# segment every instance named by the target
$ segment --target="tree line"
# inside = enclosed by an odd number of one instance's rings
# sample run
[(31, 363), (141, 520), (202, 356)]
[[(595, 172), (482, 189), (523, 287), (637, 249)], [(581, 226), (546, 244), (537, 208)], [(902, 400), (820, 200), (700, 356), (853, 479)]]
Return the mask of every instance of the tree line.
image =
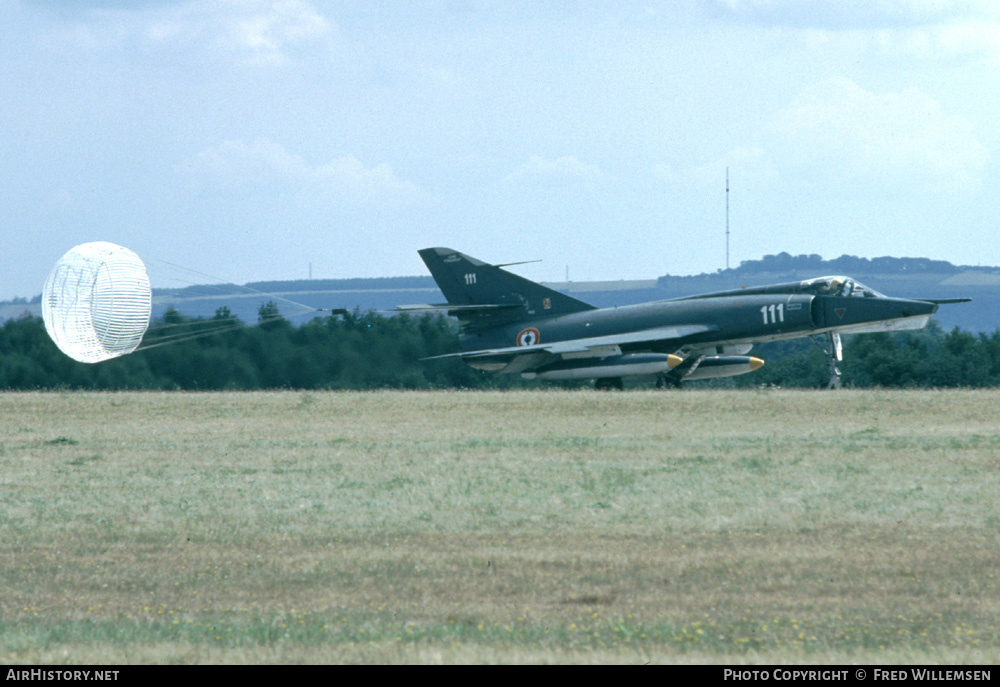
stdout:
[[(60, 352), (46, 334), (42, 319), (30, 316), (6, 321), (0, 330), (0, 390), (64, 389), (255, 390), (263, 389), (417, 389), (496, 388), (542, 386), (585, 386), (584, 382), (562, 384), (524, 381), (518, 375), (499, 375), (475, 370), (456, 359), (424, 360), (458, 350), (457, 323), (440, 314), (385, 316), (370, 312), (317, 318), (296, 327), (282, 316), (273, 302), (261, 307), (256, 327), (242, 322), (221, 307), (213, 318), (192, 318), (171, 310), (152, 324), (139, 352), (97, 364), (77, 363)], [(844, 387), (1000, 387), (1000, 332), (976, 335), (957, 329), (946, 333), (933, 322), (921, 331), (844, 336), (845, 359), (840, 365)], [(750, 387), (761, 386), (820, 388), (829, 378), (826, 353), (807, 339), (758, 345), (752, 353), (767, 360), (764, 368), (740, 377), (694, 382), (690, 386)]]
[(261, 307), (257, 326), (246, 325), (221, 307), (213, 318), (189, 317), (170, 309), (150, 325), (139, 351), (97, 364), (78, 363), (63, 354), (48, 337), (42, 319), (29, 316), (6, 322), (0, 331), (0, 389), (130, 389), (195, 390), (443, 388), (480, 387), (491, 383), (482, 374), (453, 359), (423, 362), (419, 359), (457, 351), (457, 335), (447, 317), (440, 315), (386, 317), (374, 313), (321, 317), (295, 327), (281, 315), (273, 302)]

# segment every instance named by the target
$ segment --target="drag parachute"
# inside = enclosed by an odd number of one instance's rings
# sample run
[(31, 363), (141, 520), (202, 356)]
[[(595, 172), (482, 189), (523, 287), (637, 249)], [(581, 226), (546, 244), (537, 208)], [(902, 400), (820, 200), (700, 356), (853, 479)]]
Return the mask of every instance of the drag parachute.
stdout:
[(42, 299), (42, 312), (46, 330), (61, 351), (79, 362), (94, 363), (131, 353), (138, 347), (149, 325), (152, 302), (150, 282), (145, 266), (139, 256), (127, 248), (106, 242), (93, 242), (75, 246), (56, 263), (45, 284)]

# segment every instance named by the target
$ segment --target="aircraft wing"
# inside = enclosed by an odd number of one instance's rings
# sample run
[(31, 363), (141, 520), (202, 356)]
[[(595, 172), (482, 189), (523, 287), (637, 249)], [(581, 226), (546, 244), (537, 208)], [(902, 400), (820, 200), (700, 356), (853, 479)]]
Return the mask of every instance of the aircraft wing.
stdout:
[(435, 356), (426, 360), (458, 357), (470, 361), (482, 358), (511, 359), (503, 372), (520, 372), (532, 369), (551, 361), (555, 358), (570, 359), (595, 357), (600, 358), (621, 355), (621, 345), (661, 342), (672, 339), (679, 339), (696, 334), (717, 330), (719, 326), (698, 324), (663, 327), (639, 331), (524, 346), (515, 346), (462, 352)]
[(389, 312), (473, 312), (485, 312), (499, 310), (524, 308), (523, 304), (483, 304), (463, 305), (441, 304), (424, 304), (402, 305), (398, 306)]

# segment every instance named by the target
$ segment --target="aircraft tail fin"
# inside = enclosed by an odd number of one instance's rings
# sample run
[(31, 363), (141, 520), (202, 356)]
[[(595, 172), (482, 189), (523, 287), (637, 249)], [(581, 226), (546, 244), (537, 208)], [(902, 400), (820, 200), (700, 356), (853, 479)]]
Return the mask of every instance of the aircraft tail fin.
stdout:
[(465, 325), (495, 326), (520, 320), (592, 310), (594, 306), (451, 249), (437, 247), (420, 250), (420, 255), (450, 305), (457, 306), (453, 312)]

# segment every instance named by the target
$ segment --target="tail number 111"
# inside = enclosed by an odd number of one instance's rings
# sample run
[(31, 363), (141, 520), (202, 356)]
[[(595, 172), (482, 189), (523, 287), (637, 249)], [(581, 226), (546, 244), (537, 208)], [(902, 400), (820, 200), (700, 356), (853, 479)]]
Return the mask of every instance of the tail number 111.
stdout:
[(772, 304), (770, 305), (762, 306), (760, 310), (763, 318), (763, 325), (774, 324), (781, 322), (784, 322), (784, 304)]

